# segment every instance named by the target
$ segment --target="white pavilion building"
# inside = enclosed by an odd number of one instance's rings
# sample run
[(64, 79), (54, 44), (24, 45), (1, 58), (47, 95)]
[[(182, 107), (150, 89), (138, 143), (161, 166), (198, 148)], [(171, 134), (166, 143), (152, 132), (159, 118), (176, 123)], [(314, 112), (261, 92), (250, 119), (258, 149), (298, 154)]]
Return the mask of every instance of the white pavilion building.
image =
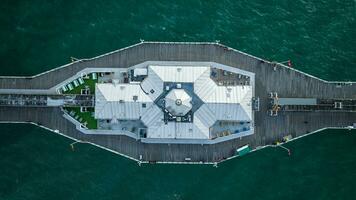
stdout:
[[(247, 85), (218, 85), (211, 77), (211, 66), (178, 66), (148, 65), (146, 76), (142, 82), (118, 83), (100, 83), (96, 85), (95, 96), (95, 119), (101, 119), (110, 120), (115, 122), (119, 120), (141, 120), (145, 126), (147, 131), (147, 138), (166, 139), (212, 139), (211, 128), (219, 121), (232, 121), (253, 123), (253, 114), (251, 102), (253, 95), (253, 84)], [(254, 131), (252, 127), (247, 131)]]

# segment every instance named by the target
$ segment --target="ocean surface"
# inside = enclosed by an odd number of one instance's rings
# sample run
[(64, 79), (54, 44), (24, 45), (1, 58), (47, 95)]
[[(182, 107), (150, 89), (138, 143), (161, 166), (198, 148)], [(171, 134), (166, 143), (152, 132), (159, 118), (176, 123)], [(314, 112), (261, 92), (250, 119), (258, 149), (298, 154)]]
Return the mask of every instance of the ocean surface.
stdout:
[[(173, 3), (169, 1), (92, 1), (2, 0), (0, 4), (0, 75), (33, 75), (70, 62), (70, 57), (88, 58), (137, 43), (141, 39), (152, 41), (219, 41), (224, 44), (271, 61), (280, 61), (291, 60), (295, 68), (327, 80), (356, 81), (356, 0), (322, 0), (318, 1), (296, 0), (240, 0), (183, 0)], [(73, 152), (69, 145), (72, 141), (60, 136), (32, 125), (18, 124), (0, 124), (0, 199), (184, 199), (356, 199), (356, 131), (340, 130), (327, 130), (284, 145), (293, 151), (290, 157), (282, 148), (268, 148), (222, 163), (216, 168), (209, 165), (144, 165), (140, 167), (134, 162), (122, 157), (87, 144), (77, 144)]]

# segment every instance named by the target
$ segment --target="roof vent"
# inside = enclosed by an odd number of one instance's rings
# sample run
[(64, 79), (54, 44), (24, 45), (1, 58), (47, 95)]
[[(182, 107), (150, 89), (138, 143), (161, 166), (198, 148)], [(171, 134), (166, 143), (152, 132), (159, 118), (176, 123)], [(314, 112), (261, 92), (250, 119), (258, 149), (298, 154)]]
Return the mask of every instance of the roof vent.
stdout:
[(124, 103), (124, 100), (119, 100), (119, 103)]
[(177, 70), (179, 72), (181, 72), (182, 68), (178, 67)]
[(125, 86), (121, 85), (120, 88), (121, 90), (125, 89)]
[(133, 97), (133, 101), (137, 101), (138, 100), (138, 96), (134, 95)]

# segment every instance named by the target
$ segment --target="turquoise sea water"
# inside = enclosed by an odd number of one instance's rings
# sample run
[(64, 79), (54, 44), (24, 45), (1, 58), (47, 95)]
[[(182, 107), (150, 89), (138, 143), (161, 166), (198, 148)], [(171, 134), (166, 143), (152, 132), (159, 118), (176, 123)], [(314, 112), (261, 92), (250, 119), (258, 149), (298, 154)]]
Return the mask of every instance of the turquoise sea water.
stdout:
[[(69, 62), (71, 57), (86, 58), (98, 55), (139, 42), (140, 38), (147, 40), (162, 41), (211, 41), (220, 40), (221, 43), (265, 59), (280, 61), (291, 59), (294, 67), (327, 80), (356, 80), (356, 2), (351, 0), (317, 1), (289, 0), (257, 1), (201, 1), (185, 0), (174, 3), (167, 1), (49, 1), (42, 0), (24, 1), (2, 0), (0, 6), (0, 56), (1, 62), (0, 75), (31, 75), (45, 71)], [(328, 130), (286, 145), (293, 150), (290, 158), (282, 149), (268, 148), (222, 164), (217, 169), (209, 166), (173, 165), (145, 165), (141, 167), (129, 160), (89, 145), (81, 144), (77, 145), (74, 152), (69, 148), (70, 140), (33, 126), (17, 124), (7, 125), (0, 123), (0, 199), (203, 199), (353, 199), (356, 195), (355, 187), (356, 167), (356, 131)]]

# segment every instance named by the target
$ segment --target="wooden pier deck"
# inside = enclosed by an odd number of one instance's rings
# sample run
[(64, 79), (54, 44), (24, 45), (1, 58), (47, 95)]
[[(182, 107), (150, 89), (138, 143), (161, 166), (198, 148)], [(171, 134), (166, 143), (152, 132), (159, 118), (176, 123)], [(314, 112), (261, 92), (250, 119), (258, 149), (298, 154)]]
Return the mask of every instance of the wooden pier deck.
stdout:
[(255, 73), (255, 96), (260, 98), (260, 111), (255, 112), (255, 134), (237, 139), (210, 145), (184, 144), (146, 144), (126, 136), (102, 135), (86, 135), (76, 130), (75, 125), (63, 117), (60, 108), (56, 107), (29, 108), (19, 107), (0, 107), (0, 121), (29, 121), (37, 123), (76, 139), (91, 142), (118, 152), (138, 160), (142, 156), (143, 161), (185, 162), (185, 158), (191, 158), (191, 162), (218, 162), (233, 155), (236, 148), (249, 143), (254, 148), (269, 144), (287, 135), (295, 137), (326, 127), (344, 127), (356, 123), (356, 112), (282, 112), (276, 117), (271, 117), (267, 115), (268, 92), (277, 92), (280, 97), (296, 98), (351, 99), (356, 99), (356, 83), (341, 83), (324, 81), (293, 69), (257, 58), (216, 43), (175, 43), (143, 42), (96, 58), (81, 60), (32, 77), (0, 77), (0, 89), (27, 89), (31, 90), (48, 89), (56, 85), (85, 68), (104, 68), (113, 67), (126, 68), (147, 61), (187, 61), (214, 62), (238, 68)]

